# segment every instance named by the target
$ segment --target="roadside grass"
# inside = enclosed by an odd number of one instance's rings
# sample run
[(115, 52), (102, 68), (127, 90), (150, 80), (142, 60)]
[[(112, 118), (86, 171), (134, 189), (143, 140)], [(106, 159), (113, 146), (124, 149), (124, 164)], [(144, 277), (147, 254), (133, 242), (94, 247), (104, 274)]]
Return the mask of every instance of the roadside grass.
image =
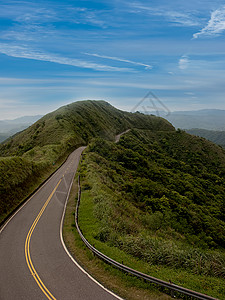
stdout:
[(219, 299), (223, 299), (225, 294), (225, 290), (224, 279), (220, 278), (211, 277), (202, 275), (195, 275), (183, 270), (174, 269), (170, 267), (161, 266), (157, 265), (151, 265), (145, 262), (135, 258), (128, 254), (118, 248), (110, 246), (106, 243), (99, 241), (96, 236), (100, 227), (100, 223), (93, 213), (94, 209), (94, 204), (90, 190), (84, 190), (82, 193), (80, 208), (79, 213), (79, 224), (82, 231), (87, 240), (99, 250), (109, 257), (134, 269), (142, 272), (154, 277), (164, 280), (168, 282), (170, 281), (175, 284), (180, 285), (189, 289), (197, 291), (201, 293), (210, 295)]
[(0, 223), (2, 222), (22, 203), (52, 174), (61, 166), (69, 154), (71, 152), (67, 152), (53, 163), (52, 162), (54, 161), (50, 155), (48, 160), (37, 163), (23, 157), (1, 157), (0, 160)]
[[(77, 197), (77, 184), (75, 179), (72, 187), (66, 210), (65, 218), (64, 220), (63, 235), (66, 246), (72, 255), (81, 266), (98, 281), (104, 286), (126, 300), (168, 300), (173, 298), (159, 291), (154, 284), (146, 283), (145, 282), (114, 268), (93, 255), (91, 251), (85, 246), (78, 233), (75, 227), (74, 214)], [(98, 225), (92, 225), (89, 221), (89, 224), (92, 228), (93, 232)], [(86, 223), (88, 222), (89, 214), (85, 213)], [(89, 211), (90, 214), (90, 209), (86, 206)]]

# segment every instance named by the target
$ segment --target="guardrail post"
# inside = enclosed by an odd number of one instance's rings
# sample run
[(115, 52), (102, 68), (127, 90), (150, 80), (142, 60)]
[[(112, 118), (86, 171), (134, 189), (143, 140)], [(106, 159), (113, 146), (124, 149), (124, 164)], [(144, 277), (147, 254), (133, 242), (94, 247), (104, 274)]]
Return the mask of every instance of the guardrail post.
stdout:
[[(174, 291), (175, 290), (171, 289), (171, 297), (174, 298)], [(171, 285), (173, 284), (170, 279), (169, 282)]]

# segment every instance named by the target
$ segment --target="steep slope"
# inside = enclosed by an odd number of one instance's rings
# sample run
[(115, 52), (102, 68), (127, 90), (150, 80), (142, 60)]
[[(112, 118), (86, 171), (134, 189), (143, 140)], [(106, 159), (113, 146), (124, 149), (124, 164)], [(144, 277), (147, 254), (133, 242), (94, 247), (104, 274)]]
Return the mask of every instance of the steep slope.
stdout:
[[(121, 138), (120, 142), (116, 144), (102, 139), (97, 139), (90, 144), (86, 151), (81, 167), (82, 198), (80, 219), (82, 231), (99, 250), (105, 249), (107, 255), (123, 250), (119, 257), (112, 257), (120, 262), (123, 255), (132, 255), (128, 265), (132, 267), (133, 259), (141, 260), (151, 270), (150, 275), (157, 273), (158, 269), (162, 279), (166, 280), (170, 277), (173, 282), (206, 293), (205, 286), (210, 287), (210, 294), (223, 299), (225, 290), (219, 288), (223, 283), (225, 271), (225, 151), (220, 147), (204, 139), (190, 135), (181, 130), (166, 132), (155, 132), (147, 130), (132, 129)], [(217, 279), (217, 284), (213, 285), (213, 281)]]
[(0, 219), (7, 215), (32, 189), (54, 171), (70, 152), (81, 145), (85, 145), (93, 138), (98, 136), (109, 140), (114, 140), (115, 135), (127, 129), (132, 127), (149, 129), (154, 131), (157, 130), (174, 131), (173, 127), (167, 120), (153, 116), (148, 116), (138, 113), (131, 113), (120, 111), (104, 101), (80, 101), (63, 107), (45, 116), (24, 131), (17, 134), (4, 143), (0, 145), (0, 154), (2, 158), (0, 162)]
[[(107, 178), (113, 189), (121, 192), (122, 197), (146, 213), (164, 212), (167, 216), (171, 218), (169, 226), (178, 232), (185, 235), (187, 240), (191, 242), (194, 235), (197, 244), (201, 244), (206, 247), (225, 247), (225, 185), (224, 181), (225, 175), (225, 151), (212, 143), (200, 138), (188, 134), (182, 131), (172, 132), (156, 132), (133, 129), (122, 138), (118, 145), (102, 140), (97, 140), (90, 144), (87, 157), (93, 161), (90, 168), (96, 163), (95, 174), (101, 169), (99, 175), (103, 182), (107, 182)], [(96, 174), (92, 178), (98, 178)]]

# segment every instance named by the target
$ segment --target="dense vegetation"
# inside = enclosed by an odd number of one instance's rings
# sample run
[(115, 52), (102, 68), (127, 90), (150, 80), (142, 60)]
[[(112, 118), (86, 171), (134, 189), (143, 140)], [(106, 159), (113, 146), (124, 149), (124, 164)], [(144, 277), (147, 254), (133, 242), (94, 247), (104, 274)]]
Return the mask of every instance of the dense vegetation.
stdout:
[(173, 126), (164, 119), (153, 116), (148, 116), (138, 113), (134, 114), (118, 110), (106, 102), (102, 101), (80, 101), (63, 107), (43, 117), (34, 124), (22, 132), (15, 135), (4, 143), (0, 145), (0, 156), (5, 158), (0, 161), (1, 180), (0, 193), (0, 220), (25, 197), (29, 194), (31, 186), (29, 183), (36, 182), (38, 177), (44, 179), (48, 175), (55, 170), (59, 163), (73, 150), (81, 145), (85, 145), (94, 137), (102, 137), (106, 139), (114, 140), (116, 134), (132, 127), (154, 129), (159, 128), (163, 130), (173, 130)]
[(97, 138), (89, 147), (82, 164), (81, 171), (83, 186), (83, 191), (88, 191), (93, 203), (93, 211), (98, 227), (92, 234), (94, 240), (103, 242), (110, 246), (117, 247), (134, 256), (152, 265), (160, 265), (172, 268), (176, 270), (187, 270), (192, 274), (224, 278), (225, 273), (225, 153), (223, 149), (201, 138), (192, 136), (180, 130), (176, 131), (153, 131), (133, 129), (121, 138), (120, 142), (117, 144)]
[(102, 101), (80, 101), (63, 107), (43, 117), (27, 129), (16, 135), (8, 141), (0, 146), (0, 156), (21, 155), (36, 147), (42, 147), (46, 145), (62, 145), (65, 150), (65, 146), (74, 148), (81, 144), (87, 144), (91, 138), (99, 136), (112, 140), (116, 134), (132, 127), (153, 129), (172, 130), (173, 126), (164, 119), (153, 116), (148, 116), (138, 113), (134, 114), (118, 110), (106, 102)]
[(0, 201), (0, 210), (2, 218), (6, 216), (8, 212), (15, 208), (16, 206), (24, 196), (24, 191), (31, 191), (34, 184), (38, 179), (43, 170), (43, 165), (39, 164), (39, 165), (35, 164), (31, 161), (25, 159), (21, 157), (11, 157), (7, 158), (0, 158), (0, 194), (4, 197), (4, 201)]
[(193, 129), (185, 130), (185, 131), (191, 134), (205, 138), (225, 148), (225, 131), (215, 131), (211, 130), (199, 129), (195, 128), (197, 129)]

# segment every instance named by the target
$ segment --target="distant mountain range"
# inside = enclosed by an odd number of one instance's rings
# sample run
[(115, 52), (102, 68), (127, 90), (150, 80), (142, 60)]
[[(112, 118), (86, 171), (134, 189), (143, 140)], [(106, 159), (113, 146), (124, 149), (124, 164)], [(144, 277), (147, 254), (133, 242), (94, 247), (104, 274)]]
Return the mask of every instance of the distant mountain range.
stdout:
[(225, 110), (213, 109), (202, 109), (204, 110), (190, 111), (175, 111), (168, 114), (167, 113), (162, 111), (156, 112), (147, 112), (150, 114), (158, 115), (168, 120), (175, 128), (188, 129), (198, 128), (203, 129), (210, 130), (225, 131)]
[(16, 133), (25, 129), (34, 123), (42, 117), (41, 115), (36, 115), (34, 116), (26, 116), (18, 118), (11, 120), (0, 120), (0, 143)]
[(207, 139), (225, 148), (225, 131), (217, 131), (201, 129), (187, 129), (186, 132), (191, 134), (194, 135), (202, 137)]

